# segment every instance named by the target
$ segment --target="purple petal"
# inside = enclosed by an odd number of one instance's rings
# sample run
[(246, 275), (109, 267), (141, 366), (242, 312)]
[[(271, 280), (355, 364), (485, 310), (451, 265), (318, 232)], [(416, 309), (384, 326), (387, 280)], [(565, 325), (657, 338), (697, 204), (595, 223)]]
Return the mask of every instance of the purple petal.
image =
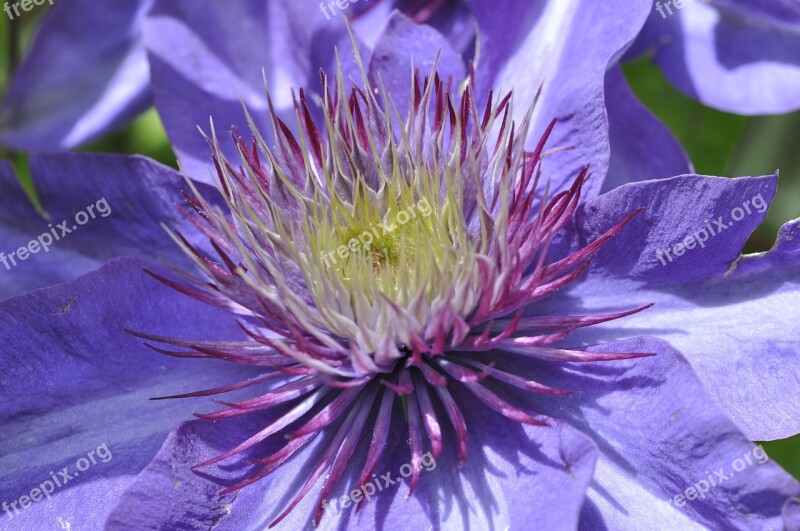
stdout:
[(154, 0), (140, 0), (125, 2), (113, 8), (92, 0), (59, 0), (47, 14), (39, 28), (30, 50), (13, 77), (7, 93), (0, 104), (0, 141), (19, 150), (44, 150), (69, 149), (103, 134), (145, 110), (150, 103), (149, 76), (145, 52), (141, 39), (141, 25)]
[(543, 174), (557, 176), (551, 183), (551, 190), (564, 190), (585, 164), (591, 164), (594, 177), (586, 184), (585, 191), (590, 198), (599, 191), (609, 163), (609, 133), (604, 101), (604, 81), (607, 68), (635, 37), (649, 13), (651, 2), (643, 0), (617, 0), (600, 2), (585, 0), (540, 3), (476, 0), (471, 4), (479, 27), (480, 51), (476, 69), (476, 94), (481, 97), (491, 88), (498, 90), (514, 89), (515, 109), (518, 119), (525, 113), (540, 86), (544, 86), (542, 96), (535, 114), (529, 141), (534, 142), (554, 117), (560, 120), (548, 147), (572, 147), (576, 148), (549, 157), (544, 164)]
[[(395, 2), (391, 1), (383, 1), (379, 2), (371, 2), (357, 6), (347, 13), (348, 18), (354, 33), (368, 46), (372, 48), (380, 37), (386, 23), (392, 15), (395, 9)], [(335, 16), (339, 16), (338, 11)]]
[[(320, 529), (346, 528), (359, 529), (401, 524), (406, 528), (426, 528), (446, 521), (447, 527), (496, 528), (521, 528), (534, 517), (549, 529), (575, 529), (593, 467), (595, 449), (591, 441), (563, 423), (547, 429), (528, 427), (503, 419), (463, 393), (458, 398), (474, 427), (470, 432), (470, 454), (465, 466), (459, 470), (457, 452), (446, 450), (434, 464), (424, 460), (419, 483), (412, 497), (406, 499), (409, 478), (387, 486), (380, 482), (381, 489), (356, 512), (352, 506), (336, 515), (326, 514), (321, 521)], [(122, 498), (110, 521), (121, 529), (147, 528), (168, 521), (173, 525), (188, 527), (215, 524), (221, 529), (263, 528), (285, 507), (311, 470), (313, 456), (326, 447), (318, 441), (260, 481), (219, 502), (217, 496), (222, 487), (243, 474), (243, 463), (213, 470), (207, 479), (191, 474), (189, 468), (192, 464), (209, 459), (266, 424), (266, 419), (247, 419), (224, 426), (194, 421), (177, 429), (148, 468)], [(398, 480), (400, 468), (410, 460), (405, 434), (390, 437), (395, 452), (390, 461), (379, 464), (377, 477), (388, 473), (391, 480)], [(275, 529), (299, 529), (307, 527), (320, 489), (320, 484)], [(362, 458), (354, 459), (347, 473), (351, 484), (360, 470)], [(338, 486), (329, 500), (341, 497), (359, 486), (350, 485), (348, 489)], [(261, 449), (264, 454), (276, 449), (274, 441)], [(397, 408), (393, 418), (402, 418), (402, 411)], [(405, 427), (396, 423), (394, 427), (404, 433)], [(176, 477), (181, 486), (174, 488)]]
[(76, 471), (79, 459), (104, 444), (112, 456), (105, 462), (98, 461), (61, 488), (54, 489), (51, 499), (39, 501), (12, 518), (15, 529), (40, 529), (53, 527), (60, 519), (74, 528), (96, 528), (105, 518), (121, 491), (152, 458), (171, 428), (199, 407), (210, 408), (209, 401), (149, 401), (153, 397), (243, 379), (251, 372), (233, 365), (165, 357), (150, 350), (137, 338), (123, 332), (127, 328), (196, 338), (201, 331), (213, 330), (214, 338), (240, 338), (241, 332), (228, 314), (213, 310), (154, 281), (142, 272), (145, 262), (133, 259), (120, 259), (74, 281), (22, 295), (0, 302), (0, 333), (3, 372), (0, 421), (6, 434), (0, 443), (0, 467), (3, 471), (0, 499), (14, 502), (50, 478), (50, 472), (69, 467), (68, 474)]
[(377, 87), (381, 87), (381, 82), (391, 96), (400, 116), (405, 117), (408, 112), (411, 95), (411, 77), (412, 67), (419, 72), (418, 82), (430, 73), (437, 55), (441, 53), (437, 70), (444, 83), (450, 82), (455, 89), (463, 80), (466, 74), (465, 66), (461, 57), (441, 34), (427, 25), (417, 25), (404, 15), (395, 11), (390, 18), (373, 51), (369, 69), (370, 81)]
[(568, 340), (568, 344), (591, 343), (645, 333), (666, 339), (687, 358), (710, 393), (752, 440), (772, 440), (800, 433), (800, 420), (795, 409), (800, 400), (800, 359), (797, 355), (800, 329), (796, 302), (800, 293), (800, 221), (791, 222), (782, 228), (777, 246), (769, 253), (738, 258), (744, 239), (765, 214), (756, 211), (705, 243), (662, 265), (654, 253), (706, 226), (704, 220), (729, 213), (760, 192), (766, 202), (774, 192), (775, 177), (721, 181), (716, 178), (685, 177), (629, 185), (587, 202), (579, 231), (582, 240), (591, 240), (625, 211), (647, 204), (645, 198), (653, 204), (617, 236), (597, 257), (597, 271), (566, 292), (547, 301), (537, 310), (544, 314), (599, 313), (655, 303), (654, 307), (621, 320), (578, 331)]
[[(599, 446), (600, 456), (581, 520), (582, 529), (632, 529), (641, 527), (642, 522), (657, 522), (660, 529), (688, 529), (700, 525), (713, 529), (780, 529), (782, 520), (781, 511), (787, 499), (800, 493), (800, 484), (750, 441), (713, 401), (684, 358), (666, 342), (653, 338), (638, 338), (616, 343), (600, 345), (589, 350), (628, 352), (654, 352), (657, 356), (624, 361), (544, 367), (534, 376), (550, 386), (574, 388), (578, 393), (570, 397), (536, 397), (536, 406), (544, 413), (562, 418), (591, 436)], [(701, 498), (696, 492), (681, 500), (677, 495), (687, 496), (686, 488), (705, 489)], [(714, 476), (719, 470), (727, 479)]]
[(607, 191), (627, 183), (655, 179), (661, 179), (677, 175), (692, 173), (693, 169), (687, 155), (675, 137), (664, 124), (643, 105), (633, 93), (622, 73), (621, 69), (618, 65), (611, 68), (606, 75), (605, 87), (611, 149), (611, 155), (607, 177), (603, 185), (603, 192)]
[[(0, 183), (6, 192), (0, 199), (0, 249), (3, 253), (0, 264), (0, 298), (74, 278), (103, 264), (106, 260), (120, 256), (134, 256), (156, 260), (163, 258), (175, 264), (189, 264), (188, 260), (160, 224), (178, 228), (190, 239), (204, 241), (198, 230), (181, 215), (177, 207), (185, 203), (180, 191), (189, 189), (184, 178), (172, 169), (145, 158), (137, 156), (79, 154), (35, 155), (30, 160), (32, 173), (42, 205), (49, 215), (49, 220), (37, 213), (16, 180), (11, 165), (4, 161), (0, 165)], [(24, 261), (18, 260), (18, 249), (29, 245), (29, 241), (37, 241), (37, 253), (27, 255)], [(88, 218), (83, 226), (78, 226), (76, 218), (81, 212), (88, 214), (90, 205), (95, 216)], [(51, 235), (47, 253), (37, 238), (47, 234)], [(60, 225), (71, 231), (64, 235)], [(205, 192), (214, 193), (209, 187)]]
[(407, 7), (407, 13), (411, 18), (419, 23), (423, 23), (434, 28), (446, 38), (454, 50), (471, 58), (474, 54), (476, 31), (476, 24), (466, 0), (437, 0), (421, 6), (413, 0), (409, 2), (400, 2)]
[(586, 202), (576, 215), (580, 238), (584, 245), (594, 240), (626, 215), (641, 208), (645, 209), (602, 248), (591, 267), (598, 274), (632, 278), (650, 285), (673, 284), (723, 276), (738, 256), (749, 235), (764, 220), (769, 203), (775, 195), (777, 175), (733, 179), (693, 175), (685, 175), (666, 179), (629, 184)]
[[(266, 426), (268, 419), (250, 416), (236, 421), (220, 422), (192, 421), (182, 424), (173, 430), (156, 456), (122, 495), (108, 518), (107, 525), (120, 530), (133, 530), (163, 527), (178, 529), (206, 528), (212, 526), (216, 529), (263, 529), (270, 523), (264, 498), (265, 491), (257, 486), (244, 489), (237, 494), (219, 497), (224, 487), (237, 482), (251, 468), (244, 459), (236, 464), (195, 472), (191, 467), (222, 453), (239, 443), (241, 439), (258, 430), (261, 422)], [(303, 474), (303, 462), (295, 459), (283, 465), (278, 471), (286, 472), (286, 481)], [(276, 492), (267, 498), (274, 505), (279, 498)], [(264, 487), (273, 483), (268, 477), (258, 484)], [(311, 451), (303, 449), (298, 457), (304, 458)]]
[[(267, 143), (271, 144), (267, 116), (267, 104), (262, 72), (266, 73), (277, 111), (291, 127), (296, 123), (291, 90), (307, 87), (310, 93), (320, 91), (319, 70), (323, 66), (328, 72), (335, 61), (334, 48), (338, 44), (345, 65), (351, 49), (342, 19), (326, 21), (315, 3), (264, 2), (260, 0), (246, 0), (224, 5), (213, 1), (170, 0), (157, 2), (146, 22), (145, 35), (157, 108), (183, 169), (196, 180), (208, 181), (211, 150), (196, 128), (209, 131), (209, 117), (213, 118), (220, 135), (234, 127), (247, 136), (249, 129), (242, 107), (242, 102), (248, 107)], [(223, 150), (229, 158), (236, 155), (235, 146), (223, 141)]]
[(395, 9), (397, 9), (418, 24), (424, 24), (433, 28), (443, 36), (458, 53), (465, 54), (471, 58), (474, 53), (476, 30), (475, 23), (468, 5), (464, 0), (437, 0), (425, 3), (416, 1), (392, 0), (393, 1), (368, 2), (352, 4), (347, 12), (354, 31), (360, 37), (371, 47), (374, 47)]
[[(454, 395), (465, 414), (468, 427), (468, 457), (459, 475), (458, 453), (452, 435), (445, 437), (445, 448), (436, 464), (435, 470), (422, 471), (420, 482), (412, 498), (405, 499), (407, 486), (401, 487), (396, 495), (391, 492), (380, 493), (376, 503), (365, 504), (354, 520), (353, 528), (362, 528), (374, 522), (411, 522), (411, 527), (420, 526), (425, 529), (439, 522), (448, 522), (446, 527), (484, 529), (524, 528), (534, 519), (547, 529), (574, 529), (586, 487), (591, 479), (595, 453), (594, 445), (565, 423), (554, 421), (551, 427), (526, 426), (503, 418), (460, 389)], [(384, 472), (392, 471), (393, 475), (409, 458), (406, 446)]]
[[(654, 60), (662, 69), (665, 75), (679, 90), (709, 106), (740, 114), (774, 114), (787, 112), (800, 108), (800, 93), (797, 89), (800, 81), (800, 5), (791, 1), (741, 0), (723, 0), (710, 5), (701, 1), (689, 2), (680, 10), (672, 9), (672, 16), (664, 9), (666, 2), (657, 3), (646, 25), (631, 52), (640, 53), (649, 48), (655, 48)], [(663, 14), (656, 10), (661, 5)]]
[(784, 506), (782, 513), (784, 522), (784, 529), (791, 530), (800, 529), (800, 499), (794, 498), (795, 499), (788, 500)]

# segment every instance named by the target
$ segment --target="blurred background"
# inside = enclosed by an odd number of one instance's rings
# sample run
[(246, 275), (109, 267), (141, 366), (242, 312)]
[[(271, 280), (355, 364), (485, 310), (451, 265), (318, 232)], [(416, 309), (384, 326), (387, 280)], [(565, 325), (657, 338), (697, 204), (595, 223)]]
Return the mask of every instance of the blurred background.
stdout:
[[(745, 252), (764, 252), (774, 244), (779, 226), (790, 220), (800, 218), (800, 112), (777, 116), (743, 117), (710, 109), (684, 96), (669, 85), (658, 69), (644, 59), (624, 65), (624, 72), (634, 91), (646, 106), (662, 119), (684, 146), (699, 174), (723, 176), (751, 176), (769, 174), (779, 168), (780, 177), (777, 195), (770, 207), (766, 222), (753, 233), (745, 248)], [(156, 111), (151, 108), (128, 126), (83, 147), (79, 151), (141, 154), (176, 168), (176, 160)], [(5, 16), (0, 16), (0, 93), (4, 92), (9, 76), (28, 44), (39, 19), (46, 9), (37, 9), (11, 24)], [(800, 435), (789, 439), (762, 443), (768, 455), (800, 480)], [(0, 146), (0, 158), (12, 159), (32, 200), (36, 202), (35, 191), (24, 154), (5, 151)]]

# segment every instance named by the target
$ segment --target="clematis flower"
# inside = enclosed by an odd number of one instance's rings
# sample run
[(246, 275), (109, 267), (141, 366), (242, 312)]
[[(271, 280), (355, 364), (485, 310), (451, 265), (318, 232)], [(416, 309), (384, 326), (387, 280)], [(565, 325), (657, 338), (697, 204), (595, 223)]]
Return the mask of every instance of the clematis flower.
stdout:
[[(296, 108), (302, 131), (296, 139), (276, 114), (271, 115), (278, 146), (270, 150), (256, 128), (252, 146), (234, 132), (241, 167), (225, 159), (216, 136), (210, 139), (221, 188), (232, 219), (199, 196), (189, 199), (219, 256), (212, 262), (177, 233), (176, 239), (208, 279), (183, 284), (153, 273), (157, 279), (198, 300), (242, 316), (249, 342), (202, 341), (135, 332), (159, 352), (180, 358), (197, 357), (262, 368), (263, 372), (244, 381), (164, 398), (187, 398), (255, 388), (255, 395), (240, 401), (223, 401), (225, 410), (197, 415), (208, 422), (254, 415), (269, 419), (234, 446), (192, 467), (199, 470), (246, 455), (253, 466), (241, 467), (240, 478), (222, 484), (223, 498), (281, 472), (287, 460), (300, 459), (296, 487), (276, 480), (269, 487), (273, 499), (287, 500), (252, 521), (299, 528), (309, 516), (316, 528), (331, 511), (350, 526), (377, 525), (378, 512), (347, 514), (345, 509), (399, 480), (377, 477), (383, 463), (397, 465), (405, 458), (409, 497), (423, 484), (423, 462), (436, 465), (449, 450), (442, 473), (452, 477), (421, 493), (422, 515), (410, 515), (398, 499), (385, 511), (389, 522), (411, 519), (421, 525), (440, 519), (451, 525), (519, 525), (531, 518), (542, 519), (540, 509), (504, 507), (507, 514), (489, 512), (478, 493), (461, 500), (470, 510), (442, 514), (441, 502), (454, 494), (441, 486), (473, 485), (471, 476), (458, 471), (467, 464), (472, 432), (486, 430), (485, 419), (492, 416), (528, 427), (527, 435), (502, 447), (523, 454), (534, 431), (559, 426), (560, 399), (577, 394), (584, 401), (583, 388), (574, 389), (587, 364), (624, 360), (629, 368), (661, 352), (652, 341), (642, 340), (579, 350), (554, 345), (577, 329), (620, 319), (648, 309), (650, 305), (599, 315), (536, 315), (540, 304), (575, 281), (591, 263), (592, 258), (640, 212), (621, 213), (619, 222), (556, 261), (549, 257), (549, 244), (574, 215), (589, 168), (583, 168), (570, 188), (550, 198), (536, 196), (544, 148), (555, 120), (531, 153), (524, 146), (533, 106), (519, 125), (509, 119), (513, 101), (510, 93), (495, 104), (491, 93), (484, 110), (477, 107), (469, 85), (458, 103), (437, 75), (416, 81), (407, 119), (399, 124), (391, 117), (392, 99), (379, 103), (364, 71), (363, 86), (348, 93), (340, 70), (333, 89), (324, 77), (323, 130), (314, 124), (303, 90)], [(778, 489), (766, 488), (778, 502), (750, 505), (748, 511), (761, 511), (765, 522), (780, 526), (779, 510), (800, 488), (800, 484), (775, 470)], [(731, 514), (702, 523), (741, 525)], [(114, 523), (125, 522), (132, 514), (121, 508), (111, 516)], [(498, 486), (509, 502), (510, 478), (502, 478)], [(536, 476), (544, 465), (541, 459), (529, 469)], [(575, 517), (551, 523), (571, 527)], [(570, 469), (570, 459), (562, 456), (559, 468)], [(536, 413), (542, 403), (552, 417)], [(310, 516), (293, 514), (300, 504)], [(498, 451), (485, 442), (482, 451)], [(598, 519), (610, 524), (610, 514)]]
[[(277, 451), (254, 461), (261, 466), (249, 477), (221, 491), (224, 496), (269, 475), (318, 436), (333, 430), (334, 434), (316, 463), (308, 463), (308, 480), (271, 525), (282, 521), (325, 474), (313, 522), (319, 525), (327, 499), (352, 467), (364, 466), (354, 485), (364, 485), (378, 469), (389, 439), (398, 439), (391, 415), (404, 398), (410, 454), (410, 493), (418, 486), (425, 447), (435, 461), (441, 457), (446, 433), (462, 467), (466, 461), (470, 426), (452, 391), (458, 381), (486, 407), (503, 417), (532, 426), (550, 426), (546, 420), (514, 406), (496, 394), (485, 378), (532, 393), (565, 395), (571, 392), (519, 377), (519, 368), (495, 369), (498, 356), (510, 353), (534, 361), (583, 362), (639, 358), (641, 353), (591, 353), (549, 347), (575, 328), (618, 318), (643, 309), (603, 316), (522, 319), (526, 309), (572, 282), (588, 265), (590, 256), (633, 217), (633, 213), (584, 248), (549, 265), (545, 263), (549, 243), (573, 215), (589, 168), (584, 168), (569, 189), (534, 207), (543, 149), (555, 121), (532, 153), (524, 150), (529, 118), (517, 126), (510, 118), (511, 94), (479, 111), (469, 86), (459, 104), (446, 91), (438, 75), (411, 83), (416, 87), (406, 121), (398, 123), (390, 117), (391, 100), (380, 106), (364, 71), (364, 86), (347, 94), (341, 70), (324, 104), (323, 132), (315, 126), (303, 91), (296, 109), (304, 124), (299, 141), (273, 113), (278, 148), (270, 151), (257, 129), (253, 146), (234, 135), (243, 162), (241, 171), (224, 158), (217, 139), (211, 140), (222, 189), (234, 222), (198, 197), (191, 200), (226, 269), (209, 260), (178, 235), (178, 239), (212, 283), (184, 287), (162, 277), (156, 277), (197, 299), (248, 316), (250, 341), (231, 343), (189, 341), (139, 333), (145, 339), (194, 350), (167, 353), (181, 357), (200, 356), (267, 368), (265, 375), (199, 394), (215, 394), (275, 381), (267, 393), (229, 405), (229, 409), (200, 417), (217, 420), (297, 405), (235, 448), (199, 465), (206, 466), (228, 459), (289, 428), (288, 442)], [(354, 456), (360, 441), (372, 438), (363, 460)]]
[[(11, 525), (34, 529), (52, 525), (118, 529), (214, 527), (224, 529), (262, 529), (290, 509), (276, 527), (295, 529), (312, 524), (325, 488), (329, 507), (320, 514), (320, 527), (555, 527), (787, 527), (797, 525), (799, 485), (750, 442), (797, 433), (796, 324), (780, 304), (797, 296), (797, 221), (785, 226), (772, 253), (739, 259), (742, 242), (765, 215), (760, 207), (773, 197), (777, 176), (731, 180), (691, 175), (634, 184), (596, 196), (608, 163), (606, 129), (580, 129), (600, 117), (605, 66), (630, 37), (609, 25), (609, 36), (586, 57), (585, 84), (567, 84), (559, 95), (545, 84), (536, 108), (527, 114), (542, 79), (515, 87), (513, 109), (501, 91), (456, 93), (434, 77), (409, 94), (410, 128), (403, 128), (381, 92), (373, 97), (369, 71), (403, 63), (395, 56), (374, 55), (355, 95), (323, 85), (321, 116), (315, 116), (311, 86), (298, 98), (295, 134), (275, 106), (264, 105), (275, 135), (254, 143), (211, 141), (224, 186), (220, 199), (200, 183), (187, 201), (200, 217), (196, 225), (165, 209), (177, 196), (176, 173), (140, 158), (64, 155), (38, 157), (39, 174), (51, 174), (54, 201), (59, 177), (82, 173), (95, 181), (59, 204), (64, 216), (96, 199), (102, 189), (121, 216), (112, 225), (86, 226), (63, 242), (89, 269), (118, 252), (146, 257), (169, 252), (153, 226), (159, 216), (177, 220), (180, 245), (212, 278), (175, 281), (172, 273), (136, 258), (117, 259), (77, 280), (0, 301), (3, 338), (3, 427), (20, 436), (1, 442), (2, 501), (14, 502), (60, 470), (75, 472), (76, 460), (105, 443), (114, 457), (73, 476), (47, 499), (6, 515)], [(752, 212), (679, 259), (662, 266), (657, 253), (747, 202)], [(419, 302), (420, 313), (443, 309), (438, 322), (388, 318), (402, 313), (400, 285), (422, 289), (417, 271), (444, 297)], [(360, 236), (374, 225), (380, 233), (367, 255), (350, 252), (345, 270), (312, 254)], [(182, 424), (210, 391), (222, 391), (231, 412)], [(378, 460), (367, 480), (380, 491), (356, 509), (340, 501), (357, 487), (368, 457)], [(413, 204), (418, 217), (383, 235), (386, 213), (410, 212)], [(529, 306), (525, 290), (548, 286), (547, 281), (565, 284)], [(385, 83), (386, 93), (401, 106), (410, 85)], [(122, 328), (144, 335), (174, 357), (152, 352)], [(303, 411), (317, 420), (267, 434)], [(333, 468), (290, 508), (319, 466)], [(377, 332), (408, 335), (408, 341), (376, 343)], [(556, 60), (541, 66), (559, 80), (569, 78)], [(143, 267), (201, 301), (145, 277)], [(591, 10), (574, 23), (578, 29), (597, 26)], [(147, 402), (147, 398), (188, 392), (198, 397)], [(469, 307), (470, 295), (484, 321), (454, 311)], [(416, 28), (399, 19), (387, 38)], [(379, 196), (376, 184), (390, 169), (394, 178)], [(301, 392), (282, 408), (256, 408)], [(356, 313), (376, 326), (346, 327)], [(454, 72), (452, 57), (443, 51), (441, 72)], [(440, 245), (423, 260), (420, 240)], [(185, 273), (188, 263), (174, 250), (168, 256)], [(542, 340), (515, 352), (518, 337)], [(370, 437), (352, 437), (362, 418)], [(454, 347), (448, 326), (464, 335)], [(377, 415), (389, 400), (391, 416)], [(385, 313), (369, 314), (368, 303)], [(373, 155), (383, 145), (386, 159)], [(275, 466), (292, 449), (293, 457)]]
[[(91, 419), (63, 444), (44, 452), (17, 438), (3, 454), (10, 469), (3, 493), (24, 489), (32, 473), (18, 458), (31, 458), (35, 478), (53, 467), (69, 474), (80, 444), (99, 436), (118, 460), (101, 478), (70, 485), (29, 513), (9, 505), (8, 518), (34, 528), (55, 517), (65, 524), (120, 529), (213, 526), (230, 529), (442, 525), (446, 527), (522, 527), (533, 521), (555, 528), (633, 527), (639, 525), (734, 527), (794, 525), (800, 485), (761, 453), (709, 394), (681, 353), (662, 339), (644, 336), (587, 347), (588, 343), (652, 312), (659, 317), (638, 325), (668, 336), (671, 322), (684, 334), (683, 313), (697, 319), (699, 307), (670, 301), (665, 312), (627, 301), (658, 296), (657, 289), (637, 286), (661, 237), (644, 237), (656, 216), (659, 228), (670, 225), (675, 201), (698, 200), (689, 190), (705, 189), (700, 214), (723, 194), (732, 201), (756, 191), (770, 199), (774, 177), (727, 181), (694, 176), (630, 185), (580, 205), (588, 170), (579, 171), (568, 189), (550, 194), (538, 185), (553, 121), (532, 152), (524, 149), (534, 107), (518, 123), (512, 120), (513, 95), (490, 96), (480, 109), (469, 85), (461, 98), (449, 93), (438, 75), (416, 81), (407, 119), (397, 123), (388, 93), (380, 104), (366, 74), (349, 94), (341, 72), (335, 84), (324, 82), (323, 121), (315, 124), (304, 91), (297, 102), (298, 137), (272, 112), (276, 147), (270, 148), (255, 128), (253, 145), (234, 133), (241, 168), (226, 158), (215, 135), (211, 141), (225, 209), (197, 191), (186, 199), (197, 215), (196, 231), (209, 238), (219, 260), (213, 261), (180, 232), (175, 239), (209, 279), (151, 272), (176, 291), (160, 290), (141, 279), (141, 262), (123, 259), (70, 283), (3, 302), (4, 331), (32, 326), (44, 307), (50, 331), (77, 339), (49, 347), (41, 362), (59, 365), (59, 395), (48, 395), (31, 410), (24, 375), (42, 371), (29, 356), (36, 336), (14, 332), (4, 352), (15, 372), (4, 389), (10, 413), (3, 424), (39, 439), (69, 425), (69, 418), (105, 419), (102, 429)], [(680, 299), (707, 292), (737, 241), (733, 237), (697, 250), (707, 270), (689, 262), (668, 274)], [(788, 279), (773, 291), (777, 297), (795, 288), (793, 225), (788, 227), (778, 248), (759, 263), (744, 259), (727, 281), (759, 287), (766, 267)], [(143, 450), (170, 421), (186, 413), (185, 399), (221, 394), (226, 408), (177, 427), (148, 466)], [(734, 312), (763, 303), (761, 296), (729, 297), (730, 287), (721, 286), (717, 303)], [(145, 409), (143, 397), (186, 383), (204, 386), (156, 403)], [(145, 356), (136, 340), (113, 331), (121, 323), (174, 361)], [(740, 423), (763, 429), (755, 408), (725, 403)], [(70, 354), (75, 348), (125, 353), (90, 361)], [(583, 345), (569, 347), (566, 336), (586, 329)], [(110, 499), (111, 505), (86, 509), (84, 499)], [(652, 186), (670, 194), (654, 209)], [(781, 355), (783, 347), (765, 342), (764, 355)], [(149, 421), (132, 423), (123, 419), (146, 410)], [(111, 327), (94, 336), (89, 325), (99, 320)], [(59, 422), (43, 422), (57, 403)], [(599, 325), (614, 321), (614, 329), (595, 332)]]

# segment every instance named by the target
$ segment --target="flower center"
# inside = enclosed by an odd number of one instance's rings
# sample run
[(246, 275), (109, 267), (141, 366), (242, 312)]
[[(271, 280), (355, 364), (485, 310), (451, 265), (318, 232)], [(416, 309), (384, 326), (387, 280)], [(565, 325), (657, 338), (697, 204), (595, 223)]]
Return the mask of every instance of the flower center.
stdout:
[[(363, 308), (351, 304), (356, 323), (371, 323), (380, 306), (394, 304), (406, 308), (416, 297), (428, 307), (445, 290), (452, 289), (453, 283), (461, 281), (461, 287), (477, 289), (476, 283), (464, 283), (464, 273), (474, 260), (475, 248), (465, 230), (458, 210), (449, 207), (456, 203), (453, 186), (442, 206), (433, 191), (441, 188), (425, 171), (419, 171), (420, 181), (416, 185), (400, 178), (388, 182), (380, 194), (370, 193), (362, 180), (356, 184), (364, 192), (356, 192), (350, 199), (335, 195), (329, 203), (323, 202), (318, 212), (307, 220), (308, 229), (306, 237), (309, 251), (300, 265), (311, 286), (317, 287), (316, 305), (331, 304), (333, 298), (340, 301), (361, 298), (367, 303)], [(425, 319), (421, 312), (416, 318)]]
[[(400, 275), (415, 268), (418, 253), (424, 253), (425, 239), (433, 236), (432, 227), (419, 217), (416, 211), (417, 204), (413, 203), (400, 209), (399, 216), (386, 213), (382, 217), (367, 215), (354, 215), (345, 226), (332, 228), (332, 238), (340, 244), (337, 248), (339, 256), (343, 260), (337, 264), (342, 272), (342, 279), (356, 278), (362, 270), (372, 270), (380, 285), (383, 277), (393, 280), (392, 285), (397, 286)], [(335, 260), (335, 252), (327, 251), (330, 257)], [(325, 250), (320, 252), (325, 260)], [(430, 215), (430, 210), (421, 215)]]

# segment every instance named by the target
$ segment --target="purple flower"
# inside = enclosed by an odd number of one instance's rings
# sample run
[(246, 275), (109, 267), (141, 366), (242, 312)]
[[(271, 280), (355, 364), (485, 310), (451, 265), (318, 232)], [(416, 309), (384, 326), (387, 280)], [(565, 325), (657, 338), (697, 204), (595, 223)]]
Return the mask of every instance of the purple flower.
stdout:
[[(551, 426), (549, 421), (501, 398), (486, 380), (532, 394), (563, 396), (573, 393), (519, 376), (525, 366), (548, 362), (591, 362), (639, 358), (649, 353), (589, 352), (550, 347), (575, 329), (627, 316), (646, 308), (599, 316), (523, 317), (528, 309), (570, 284), (589, 266), (591, 256), (636, 214), (627, 216), (587, 246), (549, 264), (547, 258), (550, 243), (575, 213), (589, 168), (584, 168), (570, 188), (534, 208), (545, 142), (556, 124), (554, 120), (533, 152), (524, 150), (529, 120), (516, 124), (510, 117), (512, 93), (477, 108), (469, 85), (459, 103), (447, 91), (438, 75), (411, 81), (415, 89), (406, 121), (394, 122), (389, 103), (381, 107), (364, 70), (364, 86), (348, 92), (340, 70), (334, 84), (324, 77), (323, 131), (315, 125), (303, 90), (296, 110), (302, 121), (301, 136), (296, 139), (276, 114), (271, 115), (278, 147), (270, 150), (256, 129), (252, 146), (234, 133), (242, 169), (225, 159), (215, 136), (211, 141), (222, 192), (233, 219), (198, 196), (189, 200), (225, 268), (205, 257), (178, 233), (177, 239), (211, 282), (182, 285), (153, 273), (156, 278), (203, 302), (245, 316), (248, 342), (201, 342), (133, 332), (149, 341), (180, 347), (179, 352), (152, 347), (171, 356), (217, 359), (264, 368), (265, 374), (229, 386), (171, 397), (206, 396), (259, 385), (261, 394), (200, 418), (218, 420), (278, 410), (277, 419), (232, 449), (196, 466), (203, 468), (239, 455), (284, 432), (288, 442), (257, 460), (251, 475), (220, 492), (223, 497), (272, 474), (321, 435), (334, 432), (322, 455), (308, 463), (307, 481), (271, 525), (283, 520), (325, 476), (313, 520), (318, 526), (330, 495), (341, 496), (340, 482), (350, 478), (355, 486), (367, 484), (396, 446), (398, 423), (391, 420), (402, 402), (408, 426), (410, 493), (419, 485), (424, 454), (434, 463), (442, 456), (444, 440), (457, 450), (459, 466), (467, 462), (468, 432), (482, 427), (468, 422), (457, 396), (468, 390), (483, 408), (516, 422), (533, 426)], [(370, 440), (364, 459), (354, 455), (361, 440)], [(353, 478), (354, 466), (364, 468)]]
[[(54, 525), (118, 529), (187, 528), (262, 529), (289, 509), (279, 527), (306, 527), (326, 500), (321, 527), (553, 527), (777, 528), (797, 525), (800, 485), (750, 442), (797, 434), (798, 368), (792, 303), (797, 291), (797, 221), (786, 225), (774, 250), (760, 257), (739, 257), (741, 247), (775, 193), (776, 176), (730, 180), (692, 175), (634, 183), (598, 196), (609, 161), (602, 103), (606, 65), (636, 33), (611, 6), (585, 3), (566, 24), (563, 12), (550, 6), (534, 25), (519, 23), (519, 37), (530, 44), (511, 53), (489, 37), (483, 52), (510, 59), (480, 64), (464, 97), (445, 79), (465, 67), (442, 36), (395, 15), (373, 49), (364, 80), (344, 53), (359, 82), (298, 83), (297, 102), (247, 100), (256, 126), (265, 122), (272, 137), (200, 145), (180, 125), (212, 113), (218, 127), (250, 130), (225, 99), (224, 86), (248, 96), (246, 56), (202, 53), (204, 46), (226, 47), (226, 11), (192, 12), (179, 3), (157, 12), (153, 68), (156, 99), (186, 167), (203, 168), (210, 152), (224, 183), (221, 194), (142, 158), (83, 155), (39, 156), (32, 161), (54, 226), (106, 197), (112, 216), (69, 233), (44, 256), (30, 256), (2, 276), (33, 288), (55, 273), (63, 279), (125, 254), (79, 279), (0, 301), (3, 336), (2, 425), (17, 436), (2, 442), (3, 510), (11, 525), (34, 529)], [(50, 230), (22, 207), (1, 210), (4, 240), (17, 244)], [(441, 47), (440, 77), (410, 84), (408, 53), (391, 46), (411, 42), (414, 64), (428, 71)], [(404, 136), (397, 120), (384, 121), (384, 98), (362, 87), (377, 84), (378, 72), (402, 119), (412, 113)], [(224, 412), (177, 425), (205, 407), (199, 397), (220, 393)], [(280, 64), (267, 77), (315, 71), (321, 60)], [(533, 37), (544, 27), (562, 39), (556, 48)], [(164, 219), (176, 230), (176, 247), (156, 227)], [(657, 150), (652, 167), (667, 167), (671, 154)], [(196, 397), (148, 402), (148, 398), (188, 392)], [(175, 264), (172, 272), (147, 260), (157, 255)], [(57, 251), (67, 267), (42, 266)], [(59, 184), (72, 175), (85, 178), (65, 191)], [(157, 354), (123, 328), (148, 337)], [(228, 68), (209, 68), (220, 55), (231, 61)], [(582, 46), (585, 31), (595, 31), (592, 49)], [(172, 285), (165, 286), (142, 274), (143, 267)], [(184, 252), (210, 277), (198, 278)], [(297, 38), (321, 39), (314, 28)], [(504, 95), (514, 88), (513, 113)], [(347, 41), (337, 32), (324, 43)], [(528, 106), (543, 86), (537, 107)]]

